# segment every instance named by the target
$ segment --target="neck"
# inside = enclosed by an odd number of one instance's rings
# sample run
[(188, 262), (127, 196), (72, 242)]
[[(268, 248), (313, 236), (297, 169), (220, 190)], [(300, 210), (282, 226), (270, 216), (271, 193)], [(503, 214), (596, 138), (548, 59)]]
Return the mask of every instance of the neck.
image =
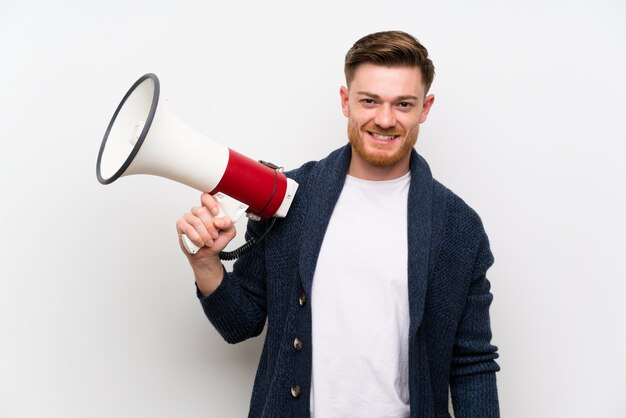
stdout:
[(410, 171), (410, 155), (397, 163), (390, 166), (375, 166), (355, 156), (353, 151), (347, 174), (360, 179), (372, 181), (381, 181), (397, 179), (403, 176)]

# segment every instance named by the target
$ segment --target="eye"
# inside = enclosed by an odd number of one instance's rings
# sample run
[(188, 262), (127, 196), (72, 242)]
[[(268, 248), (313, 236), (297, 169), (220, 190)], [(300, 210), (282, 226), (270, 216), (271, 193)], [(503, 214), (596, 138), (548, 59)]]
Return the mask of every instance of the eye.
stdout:
[(374, 99), (368, 98), (362, 98), (361, 100), (360, 98), (360, 103), (366, 106), (371, 106), (375, 104), (376, 103)]
[(415, 106), (414, 105), (412, 102), (399, 102), (398, 105), (401, 109), (410, 109)]

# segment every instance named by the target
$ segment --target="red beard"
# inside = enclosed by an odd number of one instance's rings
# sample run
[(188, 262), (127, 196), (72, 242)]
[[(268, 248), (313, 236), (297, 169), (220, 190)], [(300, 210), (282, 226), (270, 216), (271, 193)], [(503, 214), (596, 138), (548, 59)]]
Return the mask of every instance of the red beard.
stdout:
[[(419, 124), (414, 129), (407, 133), (402, 129), (390, 129), (386, 130), (379, 127), (372, 126), (369, 124), (359, 129), (354, 122), (349, 122), (348, 127), (348, 137), (353, 149), (363, 160), (372, 165), (378, 167), (385, 167), (392, 166), (400, 161), (410, 153), (416, 143), (419, 129)], [(369, 135), (368, 132), (372, 132), (384, 135), (399, 135), (391, 141), (403, 141), (401, 145), (391, 154), (387, 151), (382, 149), (378, 150), (366, 146), (364, 136)]]

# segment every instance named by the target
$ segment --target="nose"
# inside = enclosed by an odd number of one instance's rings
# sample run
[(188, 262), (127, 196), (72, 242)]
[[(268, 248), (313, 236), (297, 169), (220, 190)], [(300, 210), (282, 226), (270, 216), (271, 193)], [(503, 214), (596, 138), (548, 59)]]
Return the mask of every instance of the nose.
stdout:
[(394, 127), (396, 122), (395, 117), (390, 105), (386, 104), (379, 107), (376, 113), (374, 122), (383, 129), (388, 129)]

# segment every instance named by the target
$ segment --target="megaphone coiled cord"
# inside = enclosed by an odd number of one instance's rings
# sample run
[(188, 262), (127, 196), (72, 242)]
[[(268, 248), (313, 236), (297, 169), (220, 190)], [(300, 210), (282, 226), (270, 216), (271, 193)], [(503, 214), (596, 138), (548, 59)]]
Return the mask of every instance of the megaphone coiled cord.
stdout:
[(241, 246), (233, 251), (221, 251), (219, 254), (220, 259), (224, 261), (230, 261), (234, 260), (238, 258), (242, 255), (247, 252), (255, 245), (261, 242), (270, 231), (274, 225), (277, 218), (272, 218), (272, 219), (268, 227), (261, 237), (257, 239), (253, 237)]

